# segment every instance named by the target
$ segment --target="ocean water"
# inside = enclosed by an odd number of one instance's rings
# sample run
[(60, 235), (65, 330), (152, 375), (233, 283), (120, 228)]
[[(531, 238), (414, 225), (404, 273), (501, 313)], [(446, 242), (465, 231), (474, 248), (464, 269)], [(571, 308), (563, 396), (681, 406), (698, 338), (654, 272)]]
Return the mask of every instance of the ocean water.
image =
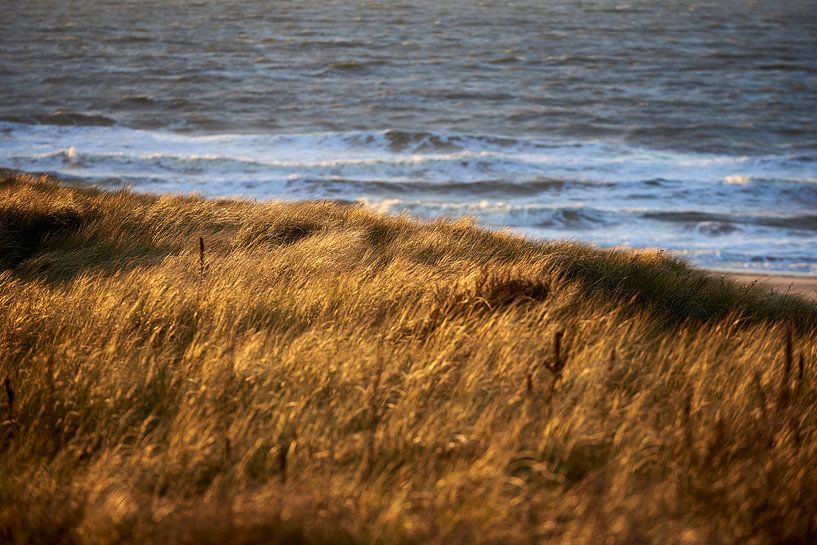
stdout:
[(701, 1), (524, 0), (504, 3), (455, 0), (381, 1), (141, 0), (72, 2), (3, 0), (0, 12), (0, 167), (56, 173), (66, 179), (151, 192), (195, 192), (205, 195), (289, 200), (326, 199), (360, 202), (381, 210), (427, 217), (472, 215), (484, 226), (509, 229), (533, 237), (588, 241), (597, 245), (662, 248), (700, 266), (718, 269), (817, 275), (817, 9), (812, 0), (765, 2), (745, 0)]

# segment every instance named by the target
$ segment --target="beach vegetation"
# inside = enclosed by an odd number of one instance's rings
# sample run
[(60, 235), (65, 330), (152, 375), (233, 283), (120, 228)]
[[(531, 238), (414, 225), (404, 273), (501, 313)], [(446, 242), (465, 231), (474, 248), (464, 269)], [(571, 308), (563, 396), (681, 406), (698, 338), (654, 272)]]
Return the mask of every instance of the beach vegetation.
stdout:
[(0, 528), (1, 544), (189, 543), (416, 544), (534, 543), (619, 544), (817, 543), (817, 307), (816, 303), (698, 270), (662, 252), (596, 248), (572, 242), (543, 242), (481, 228), (468, 219), (424, 221), (380, 214), (361, 206), (334, 202), (262, 203), (68, 187), (46, 176), (6, 173), (0, 179)]

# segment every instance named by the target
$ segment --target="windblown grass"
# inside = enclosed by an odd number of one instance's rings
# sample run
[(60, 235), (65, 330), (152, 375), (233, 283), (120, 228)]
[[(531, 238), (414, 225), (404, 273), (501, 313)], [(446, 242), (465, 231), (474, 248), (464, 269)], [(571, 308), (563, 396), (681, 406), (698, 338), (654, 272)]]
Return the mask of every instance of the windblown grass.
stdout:
[(0, 379), (0, 543), (440, 543), (664, 543), (812, 543), (817, 541), (817, 341), (817, 305), (709, 276), (655, 252), (601, 251), (569, 243), (539, 243), (476, 228), (467, 221), (422, 223), (332, 203), (265, 204), (73, 189), (25, 175), (6, 175), (0, 182)]

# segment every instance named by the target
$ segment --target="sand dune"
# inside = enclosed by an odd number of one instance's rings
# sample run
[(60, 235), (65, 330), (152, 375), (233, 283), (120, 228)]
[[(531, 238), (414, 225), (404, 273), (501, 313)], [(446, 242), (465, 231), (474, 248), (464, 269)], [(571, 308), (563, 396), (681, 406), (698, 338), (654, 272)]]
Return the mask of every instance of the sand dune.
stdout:
[(756, 280), (759, 285), (766, 286), (775, 290), (781, 293), (786, 293), (803, 296), (811, 300), (817, 301), (817, 277), (787, 276), (789, 275), (768, 275), (745, 273), (721, 273), (726, 277), (741, 282), (750, 283)]

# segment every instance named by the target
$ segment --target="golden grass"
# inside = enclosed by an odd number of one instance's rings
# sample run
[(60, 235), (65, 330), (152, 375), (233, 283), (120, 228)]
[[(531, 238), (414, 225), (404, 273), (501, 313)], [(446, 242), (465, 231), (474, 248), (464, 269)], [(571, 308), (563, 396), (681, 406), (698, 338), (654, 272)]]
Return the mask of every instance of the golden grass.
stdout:
[(22, 174), (0, 179), (0, 377), (5, 379), (0, 406), (0, 543), (427, 543), (450, 544), (501, 543), (627, 544), (808, 543), (817, 542), (817, 379), (817, 305), (715, 278), (655, 252), (602, 251), (570, 243), (535, 243), (515, 236), (481, 230), (467, 221), (422, 223), (333, 203), (265, 204), (73, 189)]

